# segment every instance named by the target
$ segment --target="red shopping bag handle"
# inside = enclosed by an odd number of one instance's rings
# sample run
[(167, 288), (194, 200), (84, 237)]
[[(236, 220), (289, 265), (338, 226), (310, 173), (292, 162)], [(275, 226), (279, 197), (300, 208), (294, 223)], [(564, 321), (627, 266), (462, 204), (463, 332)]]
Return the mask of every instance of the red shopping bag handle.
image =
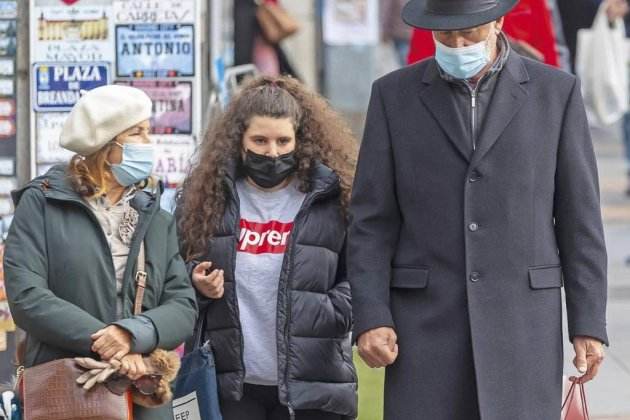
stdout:
[[(582, 404), (582, 414), (585, 420), (589, 420), (590, 419), (584, 386), (584, 384), (579, 382), (579, 380), (575, 380), (577, 381), (573, 381), (562, 405), (562, 411), (570, 400), (571, 401), (575, 393), (576, 386), (579, 388), (581, 404)], [(567, 409), (567, 413), (565, 413), (565, 420), (568, 416), (569, 413)]]

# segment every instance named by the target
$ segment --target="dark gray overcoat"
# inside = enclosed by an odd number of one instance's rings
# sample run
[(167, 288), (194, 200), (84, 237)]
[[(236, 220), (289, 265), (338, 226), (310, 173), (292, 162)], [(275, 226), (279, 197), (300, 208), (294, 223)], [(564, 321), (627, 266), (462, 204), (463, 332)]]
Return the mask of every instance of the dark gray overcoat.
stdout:
[(565, 287), (570, 337), (586, 334), (607, 343), (605, 320), (606, 294), (606, 255), (599, 202), (597, 170), (578, 81), (574, 77), (512, 53), (498, 79), (475, 153), (471, 153), (468, 129), (459, 123), (451, 90), (439, 74), (435, 60), (429, 59), (390, 74), (374, 83), (352, 199), (348, 250), (349, 274), (353, 295), (354, 337), (379, 326), (395, 326), (399, 341), (399, 358), (386, 372), (385, 420), (555, 420), (560, 418), (563, 345), (562, 341), (561, 288)]

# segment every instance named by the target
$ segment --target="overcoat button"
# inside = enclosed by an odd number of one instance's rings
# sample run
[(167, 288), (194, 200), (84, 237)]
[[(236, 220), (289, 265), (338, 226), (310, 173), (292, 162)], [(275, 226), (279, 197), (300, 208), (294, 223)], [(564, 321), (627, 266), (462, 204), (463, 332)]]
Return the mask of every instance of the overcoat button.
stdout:
[(472, 232), (476, 232), (479, 228), (478, 224), (476, 223), (471, 223), (469, 226), (469, 230)]
[(482, 177), (481, 173), (479, 171), (475, 170), (473, 170), (469, 178), (469, 182), (472, 183), (473, 183), (481, 179)]
[(476, 282), (480, 280), (481, 276), (479, 272), (471, 272), (470, 276), (470, 280), (473, 282)]

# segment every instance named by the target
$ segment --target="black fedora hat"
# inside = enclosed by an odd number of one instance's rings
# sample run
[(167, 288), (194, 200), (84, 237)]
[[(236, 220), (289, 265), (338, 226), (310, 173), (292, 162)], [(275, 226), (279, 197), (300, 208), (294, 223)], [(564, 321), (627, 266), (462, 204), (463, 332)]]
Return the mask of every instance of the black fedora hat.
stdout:
[(438, 31), (457, 30), (479, 26), (493, 21), (507, 14), (511, 9), (515, 7), (519, 0), (411, 0), (405, 6), (402, 13), (403, 20), (409, 25), (417, 28)]

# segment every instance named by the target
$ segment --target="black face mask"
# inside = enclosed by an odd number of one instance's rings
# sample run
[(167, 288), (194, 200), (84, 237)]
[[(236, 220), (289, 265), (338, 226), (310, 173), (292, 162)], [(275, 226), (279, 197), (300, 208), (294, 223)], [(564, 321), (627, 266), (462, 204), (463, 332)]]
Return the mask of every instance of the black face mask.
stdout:
[(280, 184), (296, 170), (297, 164), (294, 151), (275, 158), (263, 155), (257, 154), (247, 149), (243, 165), (246, 175), (250, 177), (258, 186), (265, 188), (273, 188)]

